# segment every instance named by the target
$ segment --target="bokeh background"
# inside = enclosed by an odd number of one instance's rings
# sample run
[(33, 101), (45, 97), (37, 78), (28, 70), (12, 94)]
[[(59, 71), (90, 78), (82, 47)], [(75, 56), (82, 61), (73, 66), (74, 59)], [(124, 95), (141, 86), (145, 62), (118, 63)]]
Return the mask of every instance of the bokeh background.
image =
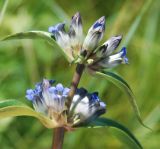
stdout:
[[(79, 0), (27, 0), (0, 0), (0, 38), (17, 32), (33, 30), (40, 30), (47, 31), (48, 27), (59, 22), (66, 22), (68, 26), (72, 15), (79, 10), (83, 19), (83, 24), (85, 33), (95, 20), (104, 15), (106, 16), (106, 31), (102, 43), (111, 36), (122, 34), (123, 38), (120, 48), (125, 45), (128, 50), (129, 65), (122, 65), (112, 70), (117, 72), (123, 76), (131, 86), (135, 95), (145, 124), (152, 128), (153, 132), (142, 127), (138, 122), (125, 94), (112, 84), (102, 79), (92, 77), (85, 73), (81, 81), (80, 86), (84, 86), (90, 91), (98, 91), (101, 97), (107, 104), (107, 112), (104, 116), (118, 121), (127, 126), (133, 132), (143, 145), (145, 149), (156, 149), (160, 148), (160, 88), (160, 50), (159, 46), (160, 40), (160, 1), (158, 0)], [(52, 48), (49, 44), (42, 40), (15, 40), (17, 41), (0, 42), (0, 100), (13, 99), (17, 99), (32, 106), (25, 98), (25, 90), (34, 86), (35, 82), (39, 82), (43, 77), (55, 79), (69, 87), (74, 70), (74, 66), (70, 66), (59, 51)], [(8, 118), (0, 120), (0, 149), (49, 149), (51, 144), (52, 136), (52, 131), (43, 127), (36, 119), (27, 117), (18, 117), (16, 118)], [(113, 129), (109, 128), (103, 128), (101, 129), (81, 129), (74, 132), (67, 133), (64, 142), (64, 149), (128, 149), (133, 148), (128, 146), (128, 141), (123, 136)]]

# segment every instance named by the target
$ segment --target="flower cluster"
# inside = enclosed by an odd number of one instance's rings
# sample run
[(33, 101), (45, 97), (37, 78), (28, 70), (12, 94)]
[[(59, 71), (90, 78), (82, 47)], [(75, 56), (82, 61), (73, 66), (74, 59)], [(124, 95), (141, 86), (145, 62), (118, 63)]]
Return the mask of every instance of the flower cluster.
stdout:
[(69, 112), (67, 112), (66, 102), (67, 100), (68, 94), (70, 90), (69, 88), (65, 88), (62, 84), (56, 84), (58, 85), (54, 86), (51, 85), (55, 82), (52, 80), (43, 79), (42, 83), (37, 83), (35, 87), (35, 89), (30, 89), (26, 91), (26, 98), (31, 101), (32, 101), (34, 107), (36, 111), (41, 113), (48, 117), (52, 120), (57, 124), (57, 127), (71, 127), (88, 121), (101, 115), (105, 113), (106, 109), (106, 107), (105, 103), (100, 100), (97, 92), (91, 93), (91, 94), (87, 92), (88, 91), (83, 88), (77, 89), (77, 90), (74, 96), (70, 107)]
[(64, 23), (60, 23), (54, 26), (49, 27), (49, 32), (54, 36), (56, 41), (59, 45), (64, 51), (68, 57), (72, 62), (77, 63), (85, 64), (89, 69), (96, 70), (114, 67), (121, 63), (124, 64), (128, 63), (128, 60), (126, 56), (126, 48), (124, 47), (118, 52), (114, 54), (112, 54), (121, 42), (122, 36), (116, 36), (112, 37), (99, 47), (98, 45), (104, 34), (105, 28), (105, 18), (104, 16), (97, 20), (90, 28), (85, 38), (84, 38), (83, 34), (82, 21), (81, 17), (79, 13), (76, 13), (72, 18), (70, 27), (68, 32), (65, 31), (65, 25)]

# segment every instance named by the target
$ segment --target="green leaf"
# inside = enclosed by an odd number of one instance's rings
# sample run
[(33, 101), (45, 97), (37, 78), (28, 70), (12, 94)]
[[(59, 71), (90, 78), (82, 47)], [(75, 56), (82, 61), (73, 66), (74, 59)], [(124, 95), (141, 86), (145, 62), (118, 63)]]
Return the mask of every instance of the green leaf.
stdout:
[(141, 144), (140, 143), (128, 128), (127, 128), (121, 124), (113, 120), (106, 118), (98, 118), (86, 124), (82, 124), (80, 127), (96, 128), (106, 127), (106, 126), (115, 128), (119, 130), (129, 137), (129, 141), (130, 139), (134, 145), (138, 148), (142, 148), (141, 149), (143, 148)]
[(72, 61), (72, 59), (70, 55), (64, 51), (65, 50), (61, 48), (53, 38), (53, 35), (51, 33), (42, 31), (28, 31), (26, 32), (22, 32), (6, 36), (5, 38), (1, 39), (1, 41), (11, 40), (16, 39), (43, 39), (50, 43), (50, 44), (53, 48), (57, 50), (57, 49), (60, 50), (67, 60), (70, 62)]
[(26, 31), (28, 32), (23, 32), (17, 33), (10, 35), (9, 35), (2, 39), (2, 41), (6, 40), (21, 39), (43, 39), (48, 41), (49, 42), (55, 42), (53, 38), (52, 39), (52, 34), (48, 32), (40, 31)]
[(19, 101), (15, 100), (6, 100), (4, 101), (0, 101), (0, 119), (3, 118), (17, 116), (31, 116), (37, 118), (45, 127), (49, 128), (53, 128), (57, 126), (57, 123), (54, 121), (43, 115), (42, 114), (35, 111), (31, 108)]
[(143, 17), (146, 12), (150, 7), (150, 6), (153, 2), (153, 0), (147, 0), (144, 4), (142, 8), (143, 9), (139, 9), (141, 10), (137, 16), (136, 17), (134, 21), (133, 23), (132, 21), (132, 24), (126, 36), (125, 35), (125, 39), (122, 41), (125, 41), (121, 44), (127, 46), (133, 37), (137, 29), (140, 25), (139, 25)]
[(112, 72), (106, 71), (102, 71), (100, 72), (96, 72), (97, 75), (102, 77), (108, 80), (109, 81), (110, 81), (126, 93), (129, 97), (130, 98), (128, 98), (131, 105), (137, 117), (137, 118), (142, 125), (147, 128), (149, 129), (151, 129), (147, 127), (143, 122), (141, 118), (141, 116), (139, 110), (139, 109), (136, 102), (135, 97), (129, 85), (128, 84), (123, 78), (116, 74)]
[(64, 19), (66, 24), (70, 24), (70, 19), (71, 19), (69, 15), (63, 10), (57, 2), (53, 1), (45, 1), (41, 0), (42, 4), (47, 6), (48, 8), (48, 10), (49, 8), (51, 12), (52, 11), (55, 15), (58, 19), (59, 17), (60, 22), (64, 22)]
[(0, 12), (0, 26), (2, 22), (7, 8), (9, 0), (5, 0), (3, 6), (2, 5), (2, 10)]

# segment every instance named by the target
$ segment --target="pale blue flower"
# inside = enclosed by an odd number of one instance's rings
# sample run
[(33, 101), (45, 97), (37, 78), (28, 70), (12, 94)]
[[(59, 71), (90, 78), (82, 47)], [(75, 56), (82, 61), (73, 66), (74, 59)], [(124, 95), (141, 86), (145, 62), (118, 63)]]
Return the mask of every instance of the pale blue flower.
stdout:
[(82, 23), (81, 17), (79, 13), (76, 13), (72, 18), (70, 28), (68, 34), (65, 30), (64, 27), (64, 23), (60, 23), (54, 26), (49, 27), (48, 31), (52, 33), (54, 36), (57, 42), (62, 49), (64, 49), (65, 52), (70, 59), (73, 60), (78, 56), (80, 56), (85, 51), (90, 51), (94, 50), (97, 46), (103, 35), (105, 28), (105, 17), (102, 17), (95, 22), (91, 27), (89, 30), (87, 35), (85, 39), (83, 36), (83, 32)]
[(36, 84), (35, 89), (30, 89), (26, 91), (26, 98), (31, 101), (32, 101), (34, 107), (36, 111), (41, 113), (53, 120), (57, 123), (57, 126), (60, 126), (71, 127), (78, 124), (86, 122), (99, 116), (104, 113), (105, 113), (106, 107), (105, 103), (100, 100), (98, 96), (98, 93), (95, 92), (90, 94), (84, 89), (83, 88), (77, 89), (76, 93), (73, 98), (70, 109), (68, 110), (66, 106), (67, 99), (70, 89), (65, 87), (61, 84), (60, 83), (55, 86), (52, 86), (53, 82), (43, 78), (43, 82), (41, 83)]
[(76, 95), (75, 93), (71, 106), (70, 111), (71, 112), (73, 116), (71, 117), (73, 120), (74, 124), (78, 125), (76, 124), (82, 123), (88, 121), (89, 121), (96, 118), (102, 114), (104, 114), (106, 110), (106, 104), (99, 99), (98, 94), (97, 92), (91, 93), (91, 94), (87, 92), (84, 88), (79, 88), (81, 89), (77, 89)]
[(122, 36), (120, 35), (118, 36), (112, 37), (108, 40), (101, 46), (98, 48), (96, 53), (97, 57), (102, 58), (102, 57), (106, 57), (110, 55), (115, 51), (113, 50), (117, 50), (116, 49), (120, 43), (122, 39)]
[(84, 41), (83, 46), (83, 50), (89, 51), (93, 51), (97, 46), (99, 42), (102, 38), (105, 30), (105, 17), (103, 16), (94, 23), (89, 30), (87, 35)]
[(41, 83), (36, 84), (35, 89), (30, 89), (26, 91), (26, 98), (31, 101), (32, 101), (34, 107), (36, 111), (40, 112), (46, 115), (51, 118), (54, 117), (54, 113), (52, 116), (52, 110), (55, 113), (59, 114), (63, 113), (66, 109), (65, 102), (66, 97), (68, 96), (69, 88), (64, 88), (62, 84), (57, 84), (55, 87), (51, 85), (54, 83), (46, 79), (43, 79), (43, 82)]
[(123, 48), (122, 50), (114, 54), (113, 54), (120, 43), (122, 39), (122, 36), (116, 36), (112, 37), (108, 40), (101, 46), (97, 47), (102, 38), (104, 34), (105, 30), (105, 18), (104, 16), (97, 20), (89, 29), (87, 34), (85, 38), (84, 38), (83, 34), (82, 21), (81, 17), (79, 13), (76, 13), (72, 18), (70, 27), (68, 32), (65, 31), (65, 25), (64, 23), (60, 23), (54, 26), (49, 27), (49, 32), (52, 33), (60, 47), (62, 48), (71, 61), (71, 62), (84, 64), (86, 65), (88, 69), (95, 70), (104, 69), (114, 67), (120, 64), (127, 64), (128, 60), (126, 56), (126, 49)]
[(123, 47), (118, 53), (111, 55), (107, 55), (107, 53), (107, 51), (104, 55), (106, 54), (106, 56), (103, 57), (99, 59), (97, 58), (93, 64), (89, 65), (88, 66), (89, 69), (96, 70), (110, 68), (112, 68), (120, 64), (128, 64), (128, 58), (126, 56), (127, 52), (125, 47)]

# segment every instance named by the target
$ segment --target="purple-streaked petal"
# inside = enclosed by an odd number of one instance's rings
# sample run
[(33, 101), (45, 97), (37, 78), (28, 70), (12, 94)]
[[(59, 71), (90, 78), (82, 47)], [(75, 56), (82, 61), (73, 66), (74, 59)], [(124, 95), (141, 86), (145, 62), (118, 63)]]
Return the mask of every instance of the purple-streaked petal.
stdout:
[(111, 68), (116, 66), (120, 64), (127, 64), (128, 62), (128, 58), (126, 56), (127, 52), (125, 47), (123, 47), (120, 52), (119, 52), (104, 59), (100, 61), (95, 65), (97, 65), (101, 68)]
[(51, 85), (49, 81), (50, 80), (44, 79), (43, 78), (42, 86), (43, 90), (48, 90), (49, 87), (51, 87)]
[(99, 99), (98, 94), (99, 93), (95, 92), (91, 94), (87, 92), (83, 89), (77, 89), (76, 95), (75, 93), (71, 106), (70, 111), (72, 113), (73, 113), (74, 120), (74, 124), (76, 125), (80, 123), (82, 123), (91, 119), (94, 118), (98, 117), (100, 115), (105, 113), (106, 109), (106, 105)]
[(112, 37), (103, 44), (98, 50), (96, 54), (98, 57), (106, 57), (112, 54), (115, 49), (117, 48), (120, 43), (122, 39), (122, 36), (121, 35), (119, 36)]
[(84, 41), (83, 45), (83, 49), (89, 51), (93, 51), (97, 46), (99, 42), (102, 38), (105, 30), (105, 17), (103, 16), (94, 23), (89, 30), (87, 35)]
[(51, 32), (55, 38), (57, 43), (58, 43), (58, 44), (69, 58), (69, 59), (73, 60), (72, 51), (72, 49), (69, 35), (65, 32), (65, 25), (64, 23), (60, 23), (54, 26), (50, 27), (49, 28), (49, 32)]
[(72, 18), (72, 19), (69, 31), (70, 43), (71, 46), (73, 50), (72, 49), (73, 55), (74, 57), (78, 57), (77, 56), (80, 52), (82, 47), (83, 37), (83, 33), (82, 22), (81, 17), (79, 12), (77, 12)]
[(64, 28), (65, 24), (64, 23), (60, 23), (54, 26), (49, 27), (48, 30), (48, 31), (54, 35), (55, 37), (61, 32), (65, 32), (65, 29)]
[(72, 19), (69, 32), (70, 37), (75, 37), (76, 36), (81, 37), (83, 33), (82, 25), (82, 21), (81, 16), (79, 12), (77, 12), (72, 18)]

